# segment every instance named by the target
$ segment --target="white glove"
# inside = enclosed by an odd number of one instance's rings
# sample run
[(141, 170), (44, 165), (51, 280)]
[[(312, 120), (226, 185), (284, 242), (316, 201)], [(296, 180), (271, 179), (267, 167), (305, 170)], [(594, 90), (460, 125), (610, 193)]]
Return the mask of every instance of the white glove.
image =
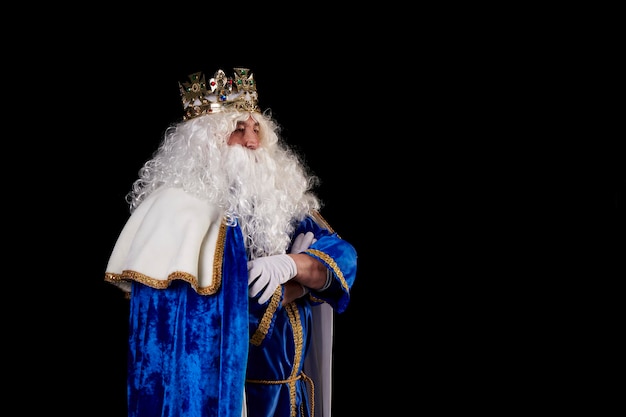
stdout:
[(297, 273), (297, 268), (295, 262), (289, 255), (283, 254), (257, 258), (248, 262), (248, 276), (249, 296), (254, 297), (262, 291), (263, 293), (258, 300), (259, 304), (263, 304), (270, 299), (278, 286), (283, 284), (294, 277)]
[(308, 232), (305, 234), (301, 233), (295, 238), (291, 248), (290, 253), (295, 254), (303, 252), (308, 249), (310, 245), (316, 242), (313, 232)]

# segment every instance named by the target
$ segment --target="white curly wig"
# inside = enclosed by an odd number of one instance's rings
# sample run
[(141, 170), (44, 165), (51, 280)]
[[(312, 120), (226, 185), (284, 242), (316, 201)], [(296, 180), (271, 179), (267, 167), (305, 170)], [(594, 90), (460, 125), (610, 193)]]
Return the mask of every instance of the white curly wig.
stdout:
[[(225, 210), (229, 224), (239, 223), (245, 238), (250, 258), (285, 253), (296, 225), (312, 210), (320, 210), (321, 203), (311, 190), (320, 182), (317, 177), (309, 173), (302, 159), (280, 138), (280, 127), (275, 121), (268, 110), (264, 113), (250, 112), (224, 112), (202, 116), (174, 124), (167, 128), (162, 141), (152, 158), (145, 163), (126, 198), (132, 213), (147, 196), (159, 187), (178, 187), (200, 198), (207, 199)], [(228, 146), (227, 142), (238, 121), (244, 121), (251, 117), (260, 125), (260, 144), (257, 149), (251, 150), (239, 145)]]

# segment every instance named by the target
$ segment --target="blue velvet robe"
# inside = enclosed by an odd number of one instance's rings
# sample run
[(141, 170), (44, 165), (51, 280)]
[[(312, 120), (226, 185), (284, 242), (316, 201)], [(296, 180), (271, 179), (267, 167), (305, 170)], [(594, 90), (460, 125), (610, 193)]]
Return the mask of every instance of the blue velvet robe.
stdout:
[[(332, 348), (332, 333), (326, 325), (332, 325), (331, 307), (340, 313), (346, 308), (356, 271), (356, 254), (353, 247), (338, 236), (317, 213), (303, 221), (293, 236), (312, 230), (317, 240), (305, 253), (322, 261), (332, 272), (333, 282), (330, 288), (320, 293), (314, 292), (284, 307), (280, 305), (282, 286), (264, 306), (248, 296), (247, 256), (241, 230), (237, 224), (226, 225), (218, 211), (208, 203), (190, 196), (178, 189), (165, 189), (154, 193), (133, 214), (121, 233), (108, 265), (105, 279), (128, 292), (130, 301), (128, 367), (128, 417), (242, 417), (242, 410), (248, 417), (267, 416), (280, 417), (293, 415), (296, 410), (306, 416), (315, 409), (315, 416), (329, 415), (330, 385), (317, 382), (319, 389), (313, 394), (315, 379), (328, 378), (330, 358), (327, 354), (314, 355), (317, 362), (325, 362), (324, 366), (313, 365), (303, 374), (305, 357), (314, 343)], [(325, 336), (315, 337), (314, 328), (325, 328)]]

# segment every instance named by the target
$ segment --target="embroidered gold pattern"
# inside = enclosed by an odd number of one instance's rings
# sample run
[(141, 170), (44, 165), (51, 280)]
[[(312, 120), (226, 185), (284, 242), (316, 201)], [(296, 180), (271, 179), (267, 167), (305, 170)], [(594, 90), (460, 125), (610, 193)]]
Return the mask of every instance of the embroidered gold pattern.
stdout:
[(282, 286), (278, 286), (272, 297), (264, 314), (259, 323), (259, 325), (254, 334), (250, 339), (250, 343), (255, 346), (259, 346), (262, 342), (267, 334), (271, 323), (271, 320), (277, 309), (281, 300), (282, 290)]
[[(225, 243), (227, 222), (226, 217), (221, 222), (216, 243), (213, 266), (213, 276), (212, 283), (211, 287), (215, 287), (215, 293), (221, 285), (222, 275), (222, 271), (223, 259)], [(205, 295), (200, 290), (199, 293)]]
[(319, 212), (314, 210), (310, 213), (313, 218), (317, 224), (327, 229), (332, 233), (335, 233), (331, 226), (328, 223), (322, 216)]
[[(291, 370), (290, 380), (297, 376), (296, 374), (302, 361), (303, 349), (303, 332), (300, 319), (299, 311), (295, 302), (291, 302), (285, 306), (288, 318), (291, 324), (294, 340), (295, 350), (292, 371)], [(289, 387), (291, 410), (291, 417), (296, 417), (296, 382), (295, 380), (289, 383)]]
[(336, 263), (333, 258), (326, 254), (318, 250), (312, 249), (307, 249), (306, 252), (314, 255), (320, 258), (327, 266), (333, 270), (335, 274), (339, 279), (343, 288), (348, 292), (350, 290), (343, 274)]

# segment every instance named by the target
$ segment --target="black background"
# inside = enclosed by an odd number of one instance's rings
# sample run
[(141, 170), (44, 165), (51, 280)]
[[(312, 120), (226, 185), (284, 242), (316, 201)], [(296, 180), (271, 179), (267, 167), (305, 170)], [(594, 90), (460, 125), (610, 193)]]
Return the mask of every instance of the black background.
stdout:
[[(255, 74), (262, 108), (271, 108), (288, 142), (300, 150), (311, 170), (323, 180), (317, 192), (325, 204), (322, 214), (342, 237), (354, 244), (359, 256), (357, 278), (347, 312), (336, 316), (333, 410), (336, 417), (359, 415), (383, 407), (393, 416), (436, 408), (437, 412), (534, 410), (534, 401), (548, 397), (555, 382), (574, 371), (560, 372), (577, 359), (574, 348), (562, 345), (572, 327), (587, 329), (596, 325), (586, 313), (597, 300), (591, 287), (595, 279), (609, 288), (620, 278), (626, 198), (626, 170), (616, 146), (620, 139), (605, 129), (605, 122), (617, 116), (610, 107), (590, 130), (591, 116), (561, 115), (558, 111), (579, 106), (578, 90), (563, 81), (567, 73), (548, 69), (546, 56), (503, 54), (511, 44), (497, 42), (498, 33), (469, 37), (464, 29), (447, 38), (445, 25), (426, 31), (389, 34), (380, 20), (330, 42), (318, 31), (304, 38), (286, 31), (263, 37), (211, 37), (209, 42), (163, 28), (158, 40), (140, 30), (125, 38), (114, 23), (84, 32), (94, 21), (85, 20), (54, 42), (45, 42), (46, 62), (30, 48), (21, 53), (33, 55), (16, 61), (10, 81), (27, 101), (16, 108), (23, 119), (14, 142), (26, 146), (27, 158), (6, 147), (6, 165), (12, 167), (7, 186), (16, 187), (5, 206), (26, 214), (27, 233), (16, 233), (9, 244), (20, 260), (19, 269), (4, 282), (7, 293), (17, 301), (22, 320), (6, 320), (7, 332), (15, 331), (10, 343), (28, 357), (13, 380), (20, 392), (40, 392), (49, 410), (67, 414), (97, 412), (112, 417), (124, 417), (127, 305), (118, 290), (103, 282), (105, 267), (115, 241), (129, 213), (124, 198), (142, 165), (157, 147), (167, 126), (182, 116), (177, 83), (193, 72), (248, 67)], [(602, 252), (593, 274), (583, 274), (585, 298), (571, 297), (573, 281), (596, 251)], [(616, 304), (607, 303), (599, 310), (612, 317)], [(598, 341), (606, 337), (600, 326), (593, 329)], [(32, 278), (27, 297), (23, 293), (25, 278)], [(323, 21), (317, 29), (345, 20)], [(30, 191), (33, 180), (41, 194)]]

